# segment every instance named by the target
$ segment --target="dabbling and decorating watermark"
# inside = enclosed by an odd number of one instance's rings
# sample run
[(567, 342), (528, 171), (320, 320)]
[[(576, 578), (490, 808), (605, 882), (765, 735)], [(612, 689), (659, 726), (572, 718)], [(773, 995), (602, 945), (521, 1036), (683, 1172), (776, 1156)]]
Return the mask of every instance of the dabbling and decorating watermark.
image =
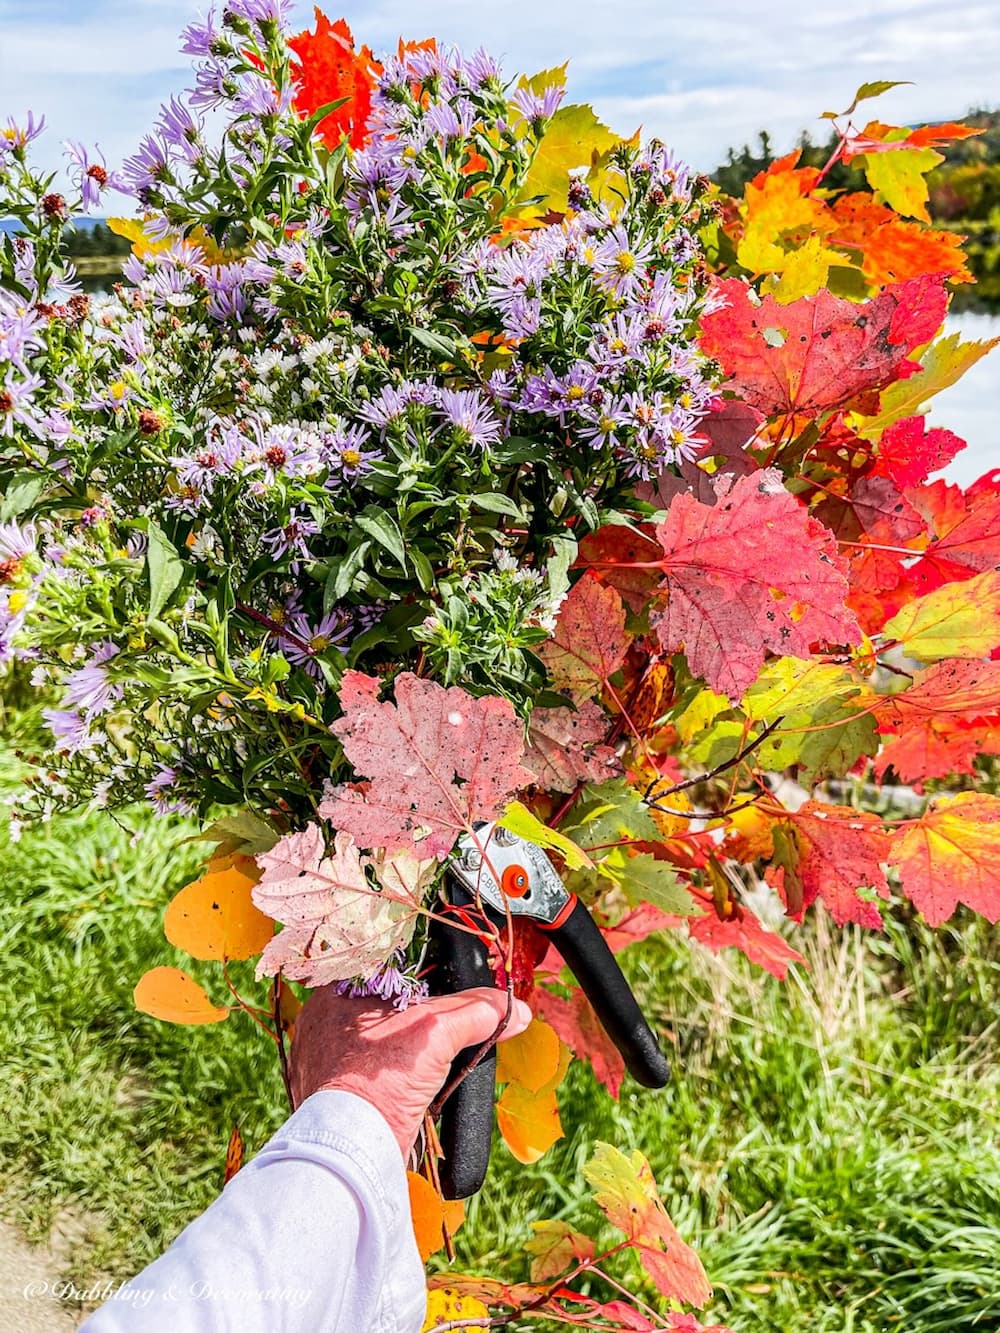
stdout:
[(224, 1302), (235, 1307), (254, 1305), (282, 1305), (294, 1310), (302, 1310), (312, 1297), (312, 1290), (286, 1286), (275, 1287), (225, 1286), (201, 1280), (186, 1284), (174, 1283), (163, 1289), (147, 1286), (128, 1280), (118, 1281), (102, 1279), (86, 1285), (67, 1280), (38, 1280), (27, 1283), (22, 1290), (25, 1300), (46, 1299), (94, 1305), (115, 1302), (144, 1310), (154, 1302), (177, 1305), (189, 1302)]

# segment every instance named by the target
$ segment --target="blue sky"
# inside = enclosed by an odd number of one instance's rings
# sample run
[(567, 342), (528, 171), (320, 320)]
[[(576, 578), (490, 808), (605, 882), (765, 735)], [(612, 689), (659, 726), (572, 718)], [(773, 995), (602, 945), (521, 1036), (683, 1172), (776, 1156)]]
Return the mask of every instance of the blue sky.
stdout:
[[(996, 105), (1000, 41), (1000, 3), (984, 0), (842, 0), (822, 6), (791, 0), (493, 0), (342, 0), (324, 6), (334, 18), (343, 12), (359, 37), (378, 49), (394, 45), (399, 34), (417, 38), (431, 33), (470, 48), (481, 43), (503, 58), (508, 74), (545, 68), (569, 58), (571, 99), (591, 101), (615, 130), (630, 133), (637, 125), (665, 139), (700, 169), (714, 168), (728, 144), (742, 142), (763, 126), (773, 130), (779, 146), (791, 146), (800, 128), (826, 129), (817, 114), (846, 106), (859, 82), (885, 78), (914, 80), (915, 87), (896, 89), (878, 104), (878, 115), (899, 123), (959, 116), (973, 104)], [(133, 150), (165, 97), (189, 83), (189, 60), (177, 51), (179, 31), (207, 7), (196, 0), (0, 0), (0, 119), (45, 111), (50, 127), (39, 159), (56, 167), (62, 138), (98, 142), (112, 165)], [(311, 22), (311, 4), (296, 5), (301, 27)]]

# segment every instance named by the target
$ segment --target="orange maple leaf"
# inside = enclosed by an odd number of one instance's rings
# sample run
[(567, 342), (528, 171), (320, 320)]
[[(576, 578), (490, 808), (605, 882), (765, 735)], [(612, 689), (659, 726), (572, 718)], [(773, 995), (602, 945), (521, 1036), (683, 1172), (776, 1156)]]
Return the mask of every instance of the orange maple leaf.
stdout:
[(345, 20), (341, 19), (334, 23), (317, 7), (315, 11), (315, 32), (305, 30), (288, 42), (299, 61), (292, 61), (292, 73), (297, 88), (292, 102), (296, 112), (305, 119), (325, 105), (342, 98), (348, 99), (319, 123), (316, 131), (328, 149), (333, 150), (346, 138), (352, 148), (362, 148), (368, 137), (368, 124), (372, 110), (372, 91), (382, 68), (367, 45), (355, 51), (353, 35)]

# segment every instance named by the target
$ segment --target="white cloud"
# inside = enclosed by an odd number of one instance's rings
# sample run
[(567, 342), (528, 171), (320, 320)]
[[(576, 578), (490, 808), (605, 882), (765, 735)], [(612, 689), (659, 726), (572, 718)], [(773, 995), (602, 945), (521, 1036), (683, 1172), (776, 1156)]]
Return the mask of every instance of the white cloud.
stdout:
[[(482, 43), (504, 58), (509, 73), (548, 67), (569, 58), (571, 94), (594, 103), (615, 128), (628, 133), (638, 124), (673, 143), (700, 168), (713, 168), (728, 145), (752, 139), (759, 128), (771, 129), (778, 145), (790, 144), (803, 126), (823, 134), (820, 111), (846, 105), (858, 83), (874, 78), (911, 79), (916, 87), (896, 89), (877, 111), (900, 122), (955, 117), (975, 103), (993, 103), (1000, 36), (1000, 6), (978, 0), (955, 0), (945, 12), (938, 0), (839, 0), (837, 5), (809, 9), (799, 0), (513, 0), (493, 5), (456, 0), (375, 0), (349, 5), (344, 7), (358, 37), (378, 48), (394, 45), (397, 36), (436, 35), (470, 48)], [(41, 161), (55, 167), (62, 138), (98, 141), (112, 163), (133, 151), (164, 97), (189, 83), (187, 57), (178, 54), (178, 32), (209, 5), (195, 0), (0, 0), (0, 115), (45, 111), (50, 128)], [(312, 3), (299, 3), (296, 10), (303, 26), (311, 21)]]

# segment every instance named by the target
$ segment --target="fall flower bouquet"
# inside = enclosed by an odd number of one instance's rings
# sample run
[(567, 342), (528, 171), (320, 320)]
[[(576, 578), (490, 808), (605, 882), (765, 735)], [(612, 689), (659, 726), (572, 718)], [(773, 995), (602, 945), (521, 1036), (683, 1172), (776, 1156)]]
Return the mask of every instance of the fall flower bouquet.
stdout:
[[(964, 839), (982, 850), (1000, 824), (992, 798), (963, 793), (896, 826), (820, 790), (824, 780), (911, 772), (917, 750), (928, 778), (951, 772), (929, 732), (968, 768), (999, 713), (1000, 586), (987, 547), (999, 529), (997, 495), (986, 485), (955, 496), (926, 479), (962, 446), (947, 431), (925, 431), (911, 377), (938, 387), (976, 357), (934, 341), (947, 305), (944, 278), (963, 276), (955, 240), (903, 219), (936, 129), (844, 128), (838, 158), (862, 161), (881, 200), (823, 189), (823, 174), (785, 158), (724, 209), (662, 143), (617, 138), (584, 106), (563, 106), (564, 71), (506, 82), (494, 59), (421, 41), (378, 60), (340, 22), (291, 36), (283, 0), (229, 0), (182, 36), (197, 76), (118, 171), (79, 143), (67, 146), (80, 197), (70, 203), (30, 166), (35, 118), (0, 129), (0, 211), (21, 224), (0, 250), (0, 662), (43, 692), (50, 750), (34, 756), (12, 823), (87, 803), (112, 809), (140, 801), (203, 821), (216, 854), (166, 911), (167, 937), (197, 958), (221, 962), (237, 1006), (271, 1021), (279, 1048), (296, 1003), (287, 982), (336, 985), (406, 1004), (423, 991), (428, 920), (447, 912), (440, 895), (447, 860), (461, 833), (495, 818), (551, 851), (617, 947), (682, 923), (711, 949), (735, 945), (780, 977), (800, 955), (745, 905), (740, 867), (765, 860), (772, 907), (796, 917), (821, 897), (837, 919), (876, 927), (894, 888), (939, 922), (961, 901), (995, 916), (994, 882), (947, 857)], [(499, 1123), (514, 1153), (533, 1162), (560, 1133), (554, 1092), (573, 1046), (617, 1096), (622, 1064), (525, 934), (492, 930), (498, 978), (531, 994), (540, 1022), (529, 1042), (530, 1087), (509, 1063)], [(704, 1304), (706, 1278), (662, 1211), (647, 1166), (603, 1144), (588, 1170), (602, 1208), (627, 1234), (664, 1299)], [(136, 202), (142, 217), (113, 221), (134, 248), (110, 295), (84, 295), (61, 246), (74, 212), (107, 205), (116, 192)], [(230, 1014), (184, 971), (159, 967), (137, 984), (139, 1008), (175, 1022), (216, 1022)], [(560, 1317), (580, 1309), (561, 1288), (475, 1286), (490, 1304)], [(589, 1301), (591, 1327), (698, 1328), (694, 1317)], [(544, 1222), (535, 1279), (590, 1263), (584, 1239)], [(247, 1000), (228, 968), (252, 959), (266, 1002)], [(878, 657), (889, 648), (932, 666), (920, 676)], [(801, 784), (786, 805), (768, 775), (783, 769)], [(728, 276), (710, 287), (702, 253)]]
[[(559, 119), (559, 80), (504, 82), (496, 62), (423, 42), (377, 64), (369, 51), (351, 52), (342, 96), (316, 107), (324, 51), (350, 52), (343, 26), (289, 41), (276, 6), (232, 0), (219, 21), (187, 29), (183, 48), (199, 59), (194, 93), (165, 105), (157, 126), (118, 173), (73, 145), (83, 209), (116, 190), (134, 196), (145, 214), (121, 283), (93, 300), (80, 293), (58, 247), (70, 207), (32, 174), (27, 151), (40, 123), (0, 137), (0, 202), (24, 227), (4, 253), (2, 311), (7, 367), (0, 405), (5, 483), (0, 652), (31, 663), (31, 680), (54, 696), (44, 716), (54, 739), (15, 817), (91, 801), (110, 808), (145, 798), (161, 813), (247, 810), (283, 838), (255, 899), (286, 925), (264, 951), (259, 970), (317, 984), (335, 980), (397, 996), (420, 984), (402, 961), (418, 920), (413, 908), (430, 898), (461, 821), (437, 828), (416, 799), (411, 819), (375, 809), (379, 775), (405, 763), (402, 733), (375, 759), (361, 720), (397, 708), (442, 756), (458, 728), (466, 765), (491, 761), (491, 791), (469, 818), (493, 817), (522, 788), (562, 794), (621, 769), (606, 736), (613, 724), (593, 702), (578, 712), (553, 683), (539, 649), (551, 636), (580, 538), (617, 509), (637, 510), (636, 488), (694, 453), (696, 425), (712, 394), (707, 363), (691, 342), (705, 292), (695, 273), (700, 186), (662, 145), (614, 141), (582, 107)], [(267, 890), (278, 862), (317, 872), (330, 852), (342, 881), (362, 892), (342, 921), (284, 906)], [(543, 151), (550, 128), (582, 143), (582, 170), (569, 175)], [(227, 117), (220, 144), (210, 147), (201, 122), (207, 110)]]

